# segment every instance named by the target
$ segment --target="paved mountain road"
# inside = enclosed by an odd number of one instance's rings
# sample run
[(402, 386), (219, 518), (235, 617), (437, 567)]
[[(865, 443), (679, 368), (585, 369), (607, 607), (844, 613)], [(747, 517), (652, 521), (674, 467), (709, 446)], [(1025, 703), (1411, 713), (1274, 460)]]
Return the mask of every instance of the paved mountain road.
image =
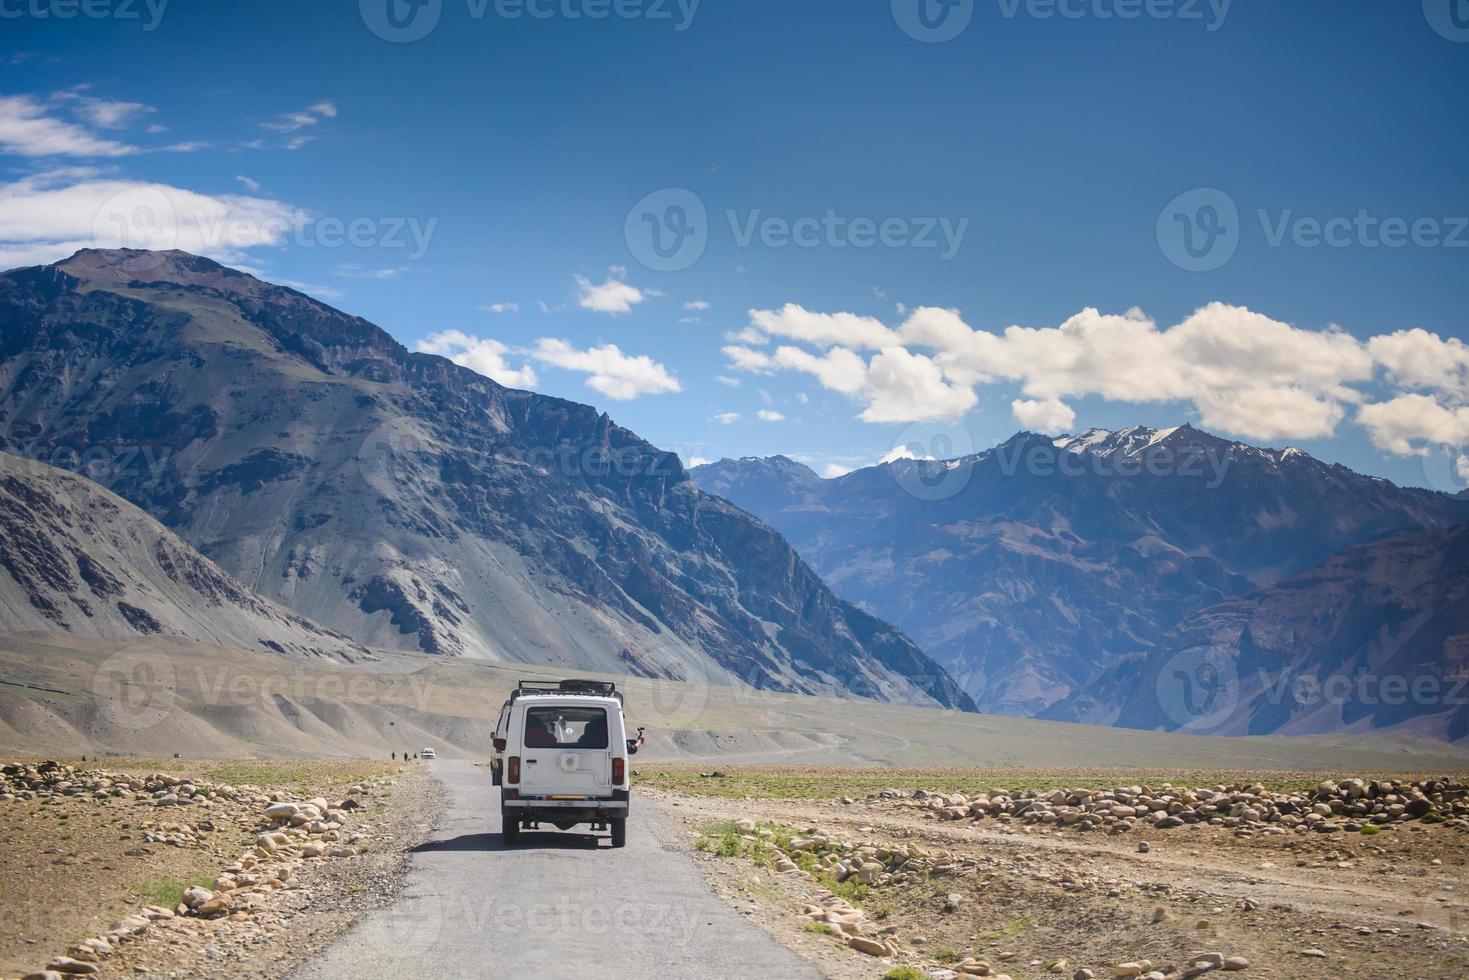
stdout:
[(391, 906), (370, 914), (295, 975), (303, 980), (356, 977), (620, 978), (624, 977), (741, 978), (761, 976), (807, 980), (821, 973), (729, 907), (709, 890), (666, 818), (634, 795), (626, 849), (612, 850), (606, 833), (525, 831), (516, 847), (504, 847), (499, 834), (499, 790), (491, 785), (488, 772), (464, 762), (443, 760), (427, 763), (448, 792), (445, 810), (429, 840), (414, 851), (405, 887)]

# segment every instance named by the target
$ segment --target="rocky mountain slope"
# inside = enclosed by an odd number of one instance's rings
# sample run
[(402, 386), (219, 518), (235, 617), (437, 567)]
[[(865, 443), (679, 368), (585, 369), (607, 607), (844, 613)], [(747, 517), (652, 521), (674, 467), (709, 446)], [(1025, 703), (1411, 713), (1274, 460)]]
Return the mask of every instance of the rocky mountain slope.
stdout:
[(1397, 536), (1352, 549), (1278, 585), (1218, 604), (1189, 618), (1145, 659), (1109, 673), (1053, 716), (1142, 728), (1232, 734), (1307, 734), (1324, 732), (1393, 730), (1451, 741), (1469, 740), (1469, 524), (1441, 531)]
[(137, 508), (83, 477), (6, 454), (0, 454), (0, 631), (62, 631), (96, 637), (167, 636), (245, 648), (356, 661), (373, 659), (362, 647), (256, 595)]
[(1314, 459), (1302, 451), (1264, 449), (1227, 441), (1184, 425), (1175, 429), (1100, 430), (1058, 439), (1023, 433), (992, 450), (951, 461), (899, 460), (825, 481), (789, 458), (726, 460), (693, 470), (694, 481), (755, 514), (782, 532), (840, 595), (899, 625), (956, 677), (984, 710), (1039, 716), (1130, 656), (1155, 649), (1171, 629), (1199, 610), (1300, 573), (1343, 549), (1398, 533), (1446, 527), (1469, 518), (1464, 502), (1430, 491), (1409, 490)]
[(81, 460), (92, 476), (144, 509), (255, 590), (367, 645), (693, 680), (738, 677), (757, 688), (857, 694), (887, 700), (971, 707), (954, 682), (899, 631), (836, 598), (778, 534), (731, 505), (694, 487), (675, 456), (660, 451), (588, 406), (506, 388), (440, 357), (410, 353), (379, 328), (295, 292), (184, 253), (85, 251), (59, 264), (0, 275), (0, 447), (45, 460)]

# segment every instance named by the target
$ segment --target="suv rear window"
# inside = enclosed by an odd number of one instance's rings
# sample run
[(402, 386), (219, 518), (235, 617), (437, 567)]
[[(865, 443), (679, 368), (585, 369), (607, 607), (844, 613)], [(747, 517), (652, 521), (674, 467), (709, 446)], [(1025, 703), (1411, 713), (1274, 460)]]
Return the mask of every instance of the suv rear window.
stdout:
[(526, 710), (524, 745), (528, 748), (568, 748), (605, 749), (610, 745), (606, 709), (570, 707), (531, 707)]

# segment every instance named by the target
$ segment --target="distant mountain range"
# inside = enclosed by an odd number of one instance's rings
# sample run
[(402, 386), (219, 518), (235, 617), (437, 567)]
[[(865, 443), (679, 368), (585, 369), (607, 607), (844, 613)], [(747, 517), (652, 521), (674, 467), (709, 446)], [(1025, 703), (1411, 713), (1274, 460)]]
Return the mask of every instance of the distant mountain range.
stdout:
[[(1259, 449), (1184, 426), (1162, 430), (1139, 427), (1054, 438), (1023, 432), (993, 450), (947, 461), (902, 459), (827, 480), (788, 458), (724, 460), (691, 471), (698, 485), (733, 502), (780, 530), (841, 596), (899, 625), (956, 677), (984, 710), (1071, 720), (1120, 721), (1129, 665), (1138, 672), (1148, 656), (1174, 641), (1170, 633), (1203, 610), (1301, 574), (1346, 549), (1404, 533), (1443, 529), (1469, 519), (1467, 503), (1443, 494), (1400, 487), (1317, 460), (1298, 449)], [(1152, 724), (1158, 718), (1136, 714), (1119, 723)]]
[(359, 645), (257, 595), (202, 556), (142, 511), (87, 479), (35, 462), (0, 453), (0, 622), (6, 630), (63, 631), (91, 637), (178, 636), (206, 643), (355, 662), (374, 659)]
[(1278, 585), (1204, 609), (1170, 634), (1155, 652), (1103, 675), (1070, 710), (1055, 716), (1148, 729), (1194, 729), (1220, 734), (1299, 734), (1409, 727), (1414, 733), (1450, 741), (1469, 740), (1469, 524), (1435, 532), (1401, 535), (1352, 549)]
[(251, 589), (367, 646), (721, 683), (735, 677), (758, 688), (974, 708), (955, 682), (900, 631), (838, 598), (776, 532), (731, 504), (697, 489), (678, 461), (586, 406), (501, 386), (443, 358), (409, 352), (379, 328), (294, 292), (183, 252), (85, 251), (57, 265), (16, 270), (0, 276), (0, 450), (78, 468), (143, 509)]

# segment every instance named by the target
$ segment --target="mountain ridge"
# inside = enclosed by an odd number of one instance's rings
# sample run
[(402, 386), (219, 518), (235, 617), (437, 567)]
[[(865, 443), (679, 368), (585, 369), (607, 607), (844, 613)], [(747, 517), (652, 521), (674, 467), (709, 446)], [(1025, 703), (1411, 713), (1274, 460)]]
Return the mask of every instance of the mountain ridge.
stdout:
[(56, 630), (98, 638), (179, 637), (200, 642), (359, 663), (375, 659), (364, 647), (256, 595), (136, 507), (79, 475), (0, 452), (0, 628), (10, 631), (42, 632)]
[(951, 679), (898, 630), (837, 599), (780, 536), (737, 508), (694, 487), (675, 455), (658, 450), (590, 406), (508, 388), (436, 355), (412, 353), (376, 326), (290, 290), (185, 253), (88, 250), (57, 264), (0, 275), (0, 448), (32, 448), (42, 453), (142, 445), (162, 461), (156, 472), (116, 469), (103, 480), (262, 593), (368, 645), (721, 683), (736, 678), (755, 687), (973, 708)]
[(1151, 650), (1174, 627), (1199, 610), (1288, 578), (1349, 547), (1400, 533), (1441, 528), (1469, 518), (1463, 502), (1432, 491), (1407, 489), (1316, 459), (1296, 448), (1258, 448), (1183, 425), (1165, 429), (1138, 426), (1053, 437), (1023, 431), (991, 449), (948, 460), (895, 459), (830, 479), (789, 479), (784, 468), (728, 459), (692, 470), (691, 478), (778, 528), (841, 595), (898, 624), (962, 682), (984, 710), (1042, 716), (1124, 658)]

